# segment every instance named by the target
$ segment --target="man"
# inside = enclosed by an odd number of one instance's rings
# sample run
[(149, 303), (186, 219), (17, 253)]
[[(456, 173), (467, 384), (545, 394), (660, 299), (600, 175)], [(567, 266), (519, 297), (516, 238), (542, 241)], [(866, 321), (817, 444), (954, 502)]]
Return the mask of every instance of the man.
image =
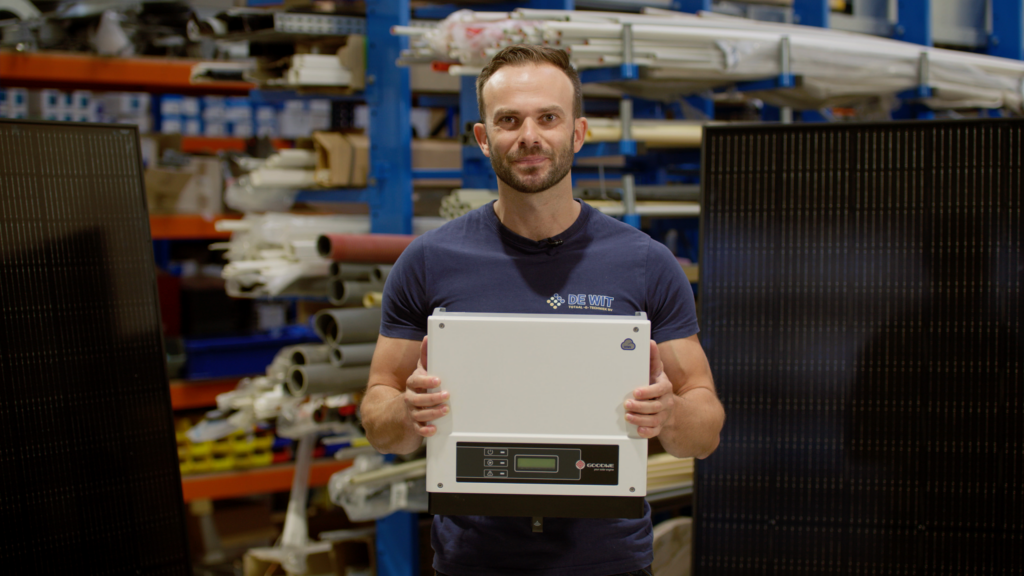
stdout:
[[(430, 375), (426, 360), (426, 320), (436, 306), (455, 312), (566, 313), (547, 303), (554, 294), (597, 294), (611, 298), (610, 313), (628, 315), (645, 310), (652, 327), (651, 370), (651, 385), (634, 391), (634, 398), (626, 402), (626, 419), (646, 438), (658, 437), (665, 449), (677, 457), (707, 457), (717, 446), (725, 414), (715, 393), (707, 361), (699, 343), (692, 291), (673, 254), (644, 234), (573, 199), (570, 171), (574, 153), (582, 147), (586, 130), (579, 79), (563, 51), (531, 46), (512, 46), (498, 53), (478, 78), (477, 91), (482, 122), (473, 127), (480, 149), (490, 158), (499, 180), (499, 199), (413, 241), (392, 270), (385, 289), (383, 321), (361, 414), (368, 438), (378, 451), (403, 454), (419, 449), (424, 438), (437, 432), (432, 422), (449, 413), (444, 383)], [(448, 576), (513, 575), (605, 576), (643, 572), (653, 559), (650, 507), (643, 519), (546, 519), (543, 533), (532, 533), (529, 518), (435, 517), (432, 533), (435, 571)], [(581, 394), (587, 394), (587, 382), (573, 382)]]

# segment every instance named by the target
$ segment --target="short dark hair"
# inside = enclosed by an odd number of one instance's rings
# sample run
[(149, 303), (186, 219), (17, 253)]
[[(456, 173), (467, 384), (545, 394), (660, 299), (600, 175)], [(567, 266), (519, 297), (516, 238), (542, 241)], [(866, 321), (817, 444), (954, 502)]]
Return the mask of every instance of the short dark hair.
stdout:
[(477, 79), (476, 88), (479, 113), (482, 120), (486, 123), (486, 114), (483, 93), (483, 88), (494, 73), (506, 66), (521, 66), (529, 64), (548, 64), (557, 68), (566, 74), (573, 87), (574, 94), (573, 111), (574, 119), (582, 117), (583, 113), (582, 94), (582, 88), (578, 73), (570, 63), (568, 55), (565, 51), (542, 46), (528, 45), (511, 45), (498, 52), (483, 69)]

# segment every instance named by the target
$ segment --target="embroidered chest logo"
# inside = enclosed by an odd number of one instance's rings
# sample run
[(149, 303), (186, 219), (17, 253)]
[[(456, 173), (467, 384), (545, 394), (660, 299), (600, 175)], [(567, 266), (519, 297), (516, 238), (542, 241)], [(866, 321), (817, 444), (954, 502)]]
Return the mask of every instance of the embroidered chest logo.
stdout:
[(579, 310), (608, 311), (612, 311), (612, 303), (615, 298), (603, 295), (585, 294), (568, 294), (568, 309)]
[(556, 293), (546, 301), (553, 309), (557, 309), (560, 306), (566, 302), (558, 293)]

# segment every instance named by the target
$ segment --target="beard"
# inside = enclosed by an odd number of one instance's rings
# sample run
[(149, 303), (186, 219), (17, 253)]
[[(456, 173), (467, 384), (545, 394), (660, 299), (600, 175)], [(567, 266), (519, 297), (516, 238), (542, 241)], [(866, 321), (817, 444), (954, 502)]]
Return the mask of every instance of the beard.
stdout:
[[(503, 156), (499, 154), (492, 154), (490, 159), (497, 178), (512, 188), (522, 193), (529, 194), (539, 193), (551, 188), (563, 179), (570, 172), (574, 156), (572, 139), (562, 150), (545, 151), (539, 146), (514, 150)], [(543, 165), (530, 167), (524, 170), (522, 175), (516, 173), (513, 167), (515, 161), (526, 156), (542, 156), (547, 158), (552, 162), (547, 174), (543, 173)], [(488, 145), (492, 144), (488, 135)]]

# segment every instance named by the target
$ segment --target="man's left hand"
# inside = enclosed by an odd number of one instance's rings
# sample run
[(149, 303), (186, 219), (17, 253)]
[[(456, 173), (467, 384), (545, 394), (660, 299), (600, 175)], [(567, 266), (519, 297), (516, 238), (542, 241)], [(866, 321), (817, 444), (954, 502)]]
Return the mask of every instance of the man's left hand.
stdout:
[(657, 436), (661, 433), (662, 429), (671, 419), (676, 399), (671, 382), (664, 373), (659, 351), (656, 343), (652, 340), (650, 344), (650, 385), (633, 391), (633, 399), (625, 401), (626, 421), (637, 426), (638, 434), (644, 438), (652, 438)]

